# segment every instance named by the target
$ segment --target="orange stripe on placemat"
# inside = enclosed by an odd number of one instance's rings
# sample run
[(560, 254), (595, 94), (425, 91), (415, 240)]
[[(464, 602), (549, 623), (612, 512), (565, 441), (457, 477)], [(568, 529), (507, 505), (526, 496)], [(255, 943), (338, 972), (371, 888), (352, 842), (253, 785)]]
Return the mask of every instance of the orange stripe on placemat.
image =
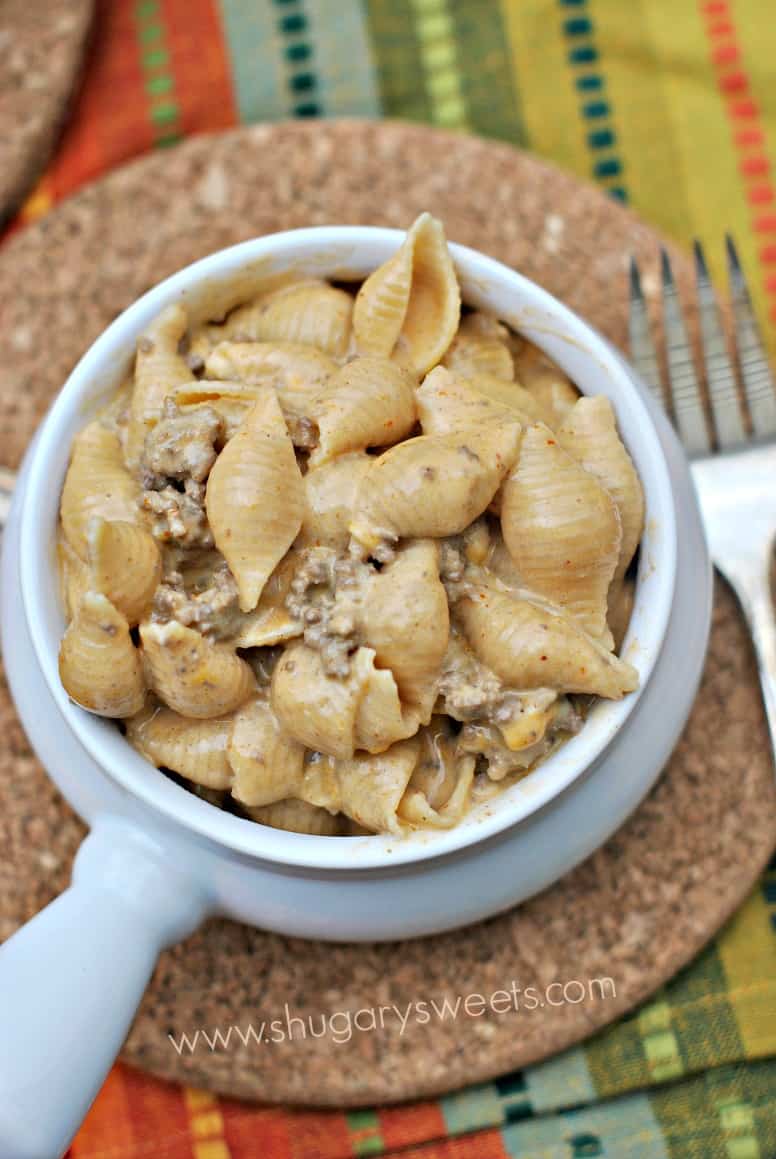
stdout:
[(106, 170), (150, 148), (153, 143), (153, 132), (147, 116), (142, 72), (135, 30), (135, 0), (98, 0), (94, 37), (87, 64), (84, 83), (58, 152), (48, 172), (54, 197), (60, 199)]
[(378, 1112), (381, 1138), (386, 1149), (405, 1147), (432, 1139), (444, 1138), (447, 1133), (447, 1128), (440, 1104), (432, 1102), (425, 1102), (396, 1108), (385, 1108)]
[(85, 1121), (71, 1144), (70, 1155), (73, 1159), (91, 1159), (104, 1153), (106, 1149), (106, 1140), (110, 1140), (111, 1155), (119, 1159), (133, 1154), (133, 1146), (143, 1136), (137, 1134), (130, 1109), (126, 1080), (126, 1070), (118, 1065), (109, 1074)]
[(752, 93), (750, 81), (739, 42), (732, 6), (728, 0), (701, 0), (700, 8), (705, 20), (711, 62), (716, 74), (717, 82), (731, 125), (731, 133), (738, 160), (738, 167), (750, 209), (752, 229), (760, 240), (758, 255), (762, 268), (762, 281), (768, 300), (770, 319), (776, 323), (776, 285), (768, 268), (776, 265), (776, 213), (763, 211), (776, 203), (776, 184), (770, 159), (766, 151), (766, 138), (761, 110)]
[(185, 133), (214, 131), (234, 126), (238, 121), (229, 65), (229, 59), (223, 35), (217, 0), (163, 0), (162, 6), (167, 30), (167, 42), (179, 111), (180, 130)]

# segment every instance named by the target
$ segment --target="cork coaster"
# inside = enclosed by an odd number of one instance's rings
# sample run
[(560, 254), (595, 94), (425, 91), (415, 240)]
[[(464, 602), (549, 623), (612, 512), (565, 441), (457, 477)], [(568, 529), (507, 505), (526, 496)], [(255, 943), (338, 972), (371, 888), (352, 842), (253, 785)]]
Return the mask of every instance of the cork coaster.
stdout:
[[(690, 723), (663, 777), (636, 813), (600, 851), (545, 893), (507, 914), (459, 932), (396, 945), (329, 945), (271, 935), (219, 920), (163, 956), (125, 1048), (125, 1059), (157, 1074), (247, 1098), (338, 1106), (384, 1102), (439, 1093), (539, 1060), (583, 1038), (648, 996), (698, 951), (747, 895), (776, 844), (776, 788), (751, 647), (733, 596), (718, 584), (710, 658)], [(190, 142), (175, 151), (148, 157), (83, 192), (0, 250), (0, 299), (7, 303), (6, 352), (0, 364), (0, 461), (15, 465), (48, 401), (80, 353), (114, 315), (147, 287), (189, 261), (221, 246), (261, 233), (303, 225), (343, 222), (405, 226), (425, 207), (444, 219), (450, 237), (495, 255), (545, 285), (623, 346), (626, 338), (626, 253), (635, 250), (646, 271), (653, 269), (659, 239), (628, 212), (585, 185), (505, 146), (406, 125), (345, 123), (259, 127)], [(0, 701), (0, 847), (9, 852), (0, 865), (0, 940), (65, 887), (82, 827), (37, 766), (4, 692)], [(420, 1022), (386, 1021), (385, 1030), (345, 1034), (346, 1012), (463, 995), (603, 976), (615, 980), (616, 998), (512, 1013)], [(341, 1032), (269, 1045), (232, 1038), (228, 1049), (177, 1054), (166, 1034), (230, 1026), (297, 1017), (317, 1028), (333, 1013)], [(681, 281), (692, 276), (683, 255), (672, 253)]]
[(0, 12), (0, 223), (9, 218), (44, 168), (65, 118), (80, 71), (94, 14), (94, 0), (3, 0)]

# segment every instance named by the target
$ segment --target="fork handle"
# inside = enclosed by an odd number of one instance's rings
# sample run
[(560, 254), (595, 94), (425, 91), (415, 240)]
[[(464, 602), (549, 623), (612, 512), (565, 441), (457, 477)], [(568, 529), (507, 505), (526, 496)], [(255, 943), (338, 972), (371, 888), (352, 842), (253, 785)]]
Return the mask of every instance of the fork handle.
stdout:
[(771, 541), (763, 558), (755, 568), (730, 569), (728, 577), (735, 590), (750, 628), (755, 648), (763, 697), (773, 753), (776, 760), (776, 617), (771, 589), (770, 576), (773, 545)]

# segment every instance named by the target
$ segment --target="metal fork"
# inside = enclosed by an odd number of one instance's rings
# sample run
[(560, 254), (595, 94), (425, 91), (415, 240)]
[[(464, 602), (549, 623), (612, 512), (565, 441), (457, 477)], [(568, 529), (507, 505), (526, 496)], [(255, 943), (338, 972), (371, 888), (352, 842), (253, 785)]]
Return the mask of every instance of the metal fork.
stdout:
[(770, 582), (776, 524), (776, 385), (765, 353), (744, 274), (732, 239), (728, 236), (726, 244), (736, 358), (731, 361), (718, 303), (700, 243), (695, 243), (696, 298), (709, 410), (706, 410), (674, 276), (666, 250), (661, 252), (662, 298), (667, 380), (661, 374), (638, 266), (631, 258), (629, 330), (632, 362), (659, 401), (671, 415), (688, 454), (714, 564), (736, 592), (753, 637), (772, 745), (776, 753), (776, 624)]

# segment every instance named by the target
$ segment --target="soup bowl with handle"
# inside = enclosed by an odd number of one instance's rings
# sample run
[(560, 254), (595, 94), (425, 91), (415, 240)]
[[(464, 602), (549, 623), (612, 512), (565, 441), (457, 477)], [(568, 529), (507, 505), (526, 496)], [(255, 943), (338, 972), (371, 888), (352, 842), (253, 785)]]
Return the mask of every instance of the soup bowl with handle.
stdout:
[(50, 776), (90, 829), (75, 860), (71, 886), (0, 948), (0, 1155), (21, 1159), (54, 1157), (66, 1147), (122, 1044), (160, 952), (216, 914), (289, 935), (336, 940), (401, 940), (459, 927), (511, 907), (549, 885), (597, 848), (633, 810), (656, 779), (687, 717), (701, 671), (710, 617), (710, 567), (686, 463), (670, 428), (624, 360), (593, 328), (534, 283), (479, 252), (451, 244), (465, 304), (492, 312), (547, 353), (584, 393), (607, 394), (643, 484), (647, 508), (633, 614), (621, 654), (639, 671), (639, 689), (618, 702), (597, 701), (582, 729), (520, 782), (474, 808), (453, 830), (413, 831), (404, 836), (324, 837), (278, 831), (218, 809), (164, 776), (133, 749), (113, 722), (91, 715), (70, 701), (59, 680), (57, 658), (65, 622), (59, 591), (55, 549), (60, 495), (73, 437), (110, 397), (131, 367), (138, 335), (165, 306), (181, 301), (194, 321), (218, 317), (275, 274), (290, 271), (341, 280), (361, 280), (398, 249), (404, 234), (382, 228), (334, 226), (297, 230), (249, 241), (202, 259), (156, 286), (118, 317), (83, 356), (54, 402), (25, 458), (4, 537), (1, 607), (4, 655), (11, 689), (29, 738)]

